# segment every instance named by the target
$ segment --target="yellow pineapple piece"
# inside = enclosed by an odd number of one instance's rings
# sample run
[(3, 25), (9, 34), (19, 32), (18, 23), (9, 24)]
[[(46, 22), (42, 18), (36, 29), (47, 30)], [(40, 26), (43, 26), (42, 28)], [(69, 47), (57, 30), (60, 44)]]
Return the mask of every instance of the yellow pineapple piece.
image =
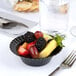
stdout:
[(47, 42), (50, 38), (51, 39), (53, 38), (47, 34), (44, 33), (43, 35), (43, 39), (44, 37)]
[(57, 42), (55, 40), (51, 40), (53, 41), (50, 41), (47, 45), (39, 54), (39, 58), (44, 58), (49, 56), (54, 50), (57, 46)]

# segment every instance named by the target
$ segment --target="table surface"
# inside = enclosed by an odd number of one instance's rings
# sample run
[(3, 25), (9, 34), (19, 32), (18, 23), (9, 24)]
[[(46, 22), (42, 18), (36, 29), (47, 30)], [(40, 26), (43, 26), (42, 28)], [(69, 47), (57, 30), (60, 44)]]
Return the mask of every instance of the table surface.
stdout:
[[(56, 67), (60, 65), (60, 64), (68, 55), (73, 49), (76, 49), (75, 44), (76, 46), (76, 37), (74, 37), (70, 34), (70, 30), (69, 30), (72, 26), (76, 24), (76, 18), (75, 13), (76, 15), (75, 6), (76, 8), (76, 3), (75, 3), (76, 1), (74, 0), (75, 1), (71, 2), (70, 15), (69, 21), (68, 25), (69, 23), (69, 28), (67, 33), (66, 35), (66, 39), (64, 40), (65, 48), (63, 48), (62, 52), (61, 52), (57, 55), (52, 58), (50, 62), (46, 65), (38, 67), (34, 67), (24, 64), (19, 57), (18, 57), (11, 52), (9, 46), (10, 42), (14, 39), (14, 37), (6, 35), (2, 33), (0, 33), (0, 75), (2, 76), (6, 76), (4, 75), (9, 76), (48, 76), (50, 72), (52, 72)], [(67, 76), (65, 75), (70, 76), (76, 76), (76, 63), (74, 63), (74, 64), (71, 68), (67, 69), (64, 69), (57, 72), (56, 75), (53, 76)], [(36, 26), (36, 27), (31, 30), (35, 31), (40, 26)]]

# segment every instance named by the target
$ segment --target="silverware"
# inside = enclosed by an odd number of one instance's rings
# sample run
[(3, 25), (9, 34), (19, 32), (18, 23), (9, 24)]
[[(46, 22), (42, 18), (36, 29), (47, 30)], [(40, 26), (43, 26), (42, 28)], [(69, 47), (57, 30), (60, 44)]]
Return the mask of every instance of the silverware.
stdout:
[(19, 25), (23, 26), (27, 28), (30, 28), (28, 26), (22, 23), (17, 22), (13, 21), (0, 17), (0, 27), (2, 27), (4, 29), (11, 29), (11, 28), (16, 26)]
[(76, 51), (72, 51), (67, 58), (63, 61), (59, 67), (58, 67), (50, 74), (47, 76), (54, 76), (55, 73), (61, 68), (62, 69), (71, 67), (76, 60)]

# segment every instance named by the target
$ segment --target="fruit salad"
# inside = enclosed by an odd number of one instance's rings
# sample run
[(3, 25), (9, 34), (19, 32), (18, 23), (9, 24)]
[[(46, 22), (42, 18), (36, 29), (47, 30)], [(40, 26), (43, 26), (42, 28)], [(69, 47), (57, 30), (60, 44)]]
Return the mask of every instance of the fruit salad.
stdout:
[(56, 47), (57, 49), (59, 45), (59, 47), (64, 47), (64, 44), (63, 46), (62, 42), (64, 38), (65, 37), (61, 37), (61, 36), (57, 34), (56, 36), (52, 36), (44, 33), (40, 31), (36, 31), (35, 33), (28, 31), (28, 32), (24, 34), (24, 36), (25, 42), (21, 45), (19, 47), (17, 51), (18, 53), (18, 55), (31, 58), (45, 58), (51, 55), (54, 50), (55, 52)]

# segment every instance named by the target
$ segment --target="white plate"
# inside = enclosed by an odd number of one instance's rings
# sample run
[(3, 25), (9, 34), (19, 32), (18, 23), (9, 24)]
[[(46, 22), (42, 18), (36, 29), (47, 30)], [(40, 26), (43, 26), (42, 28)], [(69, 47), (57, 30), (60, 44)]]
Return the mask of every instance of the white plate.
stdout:
[(11, 3), (7, 0), (0, 0), (0, 16), (3, 17), (4, 17), (8, 19), (13, 20), (24, 23), (25, 24), (29, 26), (32, 25), (34, 25), (39, 22), (39, 13), (38, 12), (36, 13), (22, 13), (14, 11)]

